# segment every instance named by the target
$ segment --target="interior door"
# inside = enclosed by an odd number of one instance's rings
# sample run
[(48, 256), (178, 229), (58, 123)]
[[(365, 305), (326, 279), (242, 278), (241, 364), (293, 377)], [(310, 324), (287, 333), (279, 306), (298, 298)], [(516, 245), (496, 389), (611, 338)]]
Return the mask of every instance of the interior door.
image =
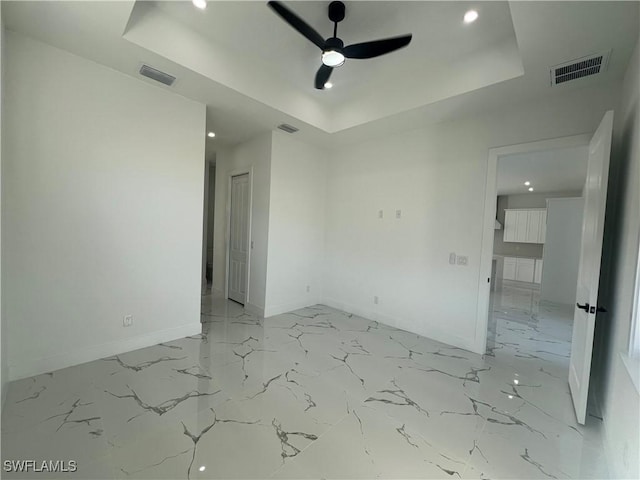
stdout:
[(580, 424), (585, 424), (595, 323), (598, 306), (598, 293), (604, 224), (613, 120), (613, 112), (608, 110), (590, 142), (587, 175), (584, 193), (584, 211), (582, 229), (582, 235), (573, 328), (572, 345), (569, 373), (569, 383), (577, 419)]
[(248, 244), (249, 192), (249, 181), (248, 174), (231, 177), (230, 233), (229, 244), (228, 298), (244, 305), (246, 301), (247, 283)]

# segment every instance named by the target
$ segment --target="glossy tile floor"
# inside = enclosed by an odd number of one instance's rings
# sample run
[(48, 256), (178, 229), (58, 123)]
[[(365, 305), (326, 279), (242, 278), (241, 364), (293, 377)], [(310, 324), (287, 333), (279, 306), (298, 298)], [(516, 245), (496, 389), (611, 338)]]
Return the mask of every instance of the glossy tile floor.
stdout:
[(247, 314), (236, 304), (203, 297), (203, 334), (15, 382), (10, 387), (2, 424), (2, 459), (76, 460), (78, 472), (65, 474), (6, 474), (7, 478), (258, 478), (599, 478), (607, 477), (599, 435), (599, 420), (592, 418), (586, 428), (576, 425), (566, 382), (571, 320), (561, 309), (538, 304), (536, 291), (507, 287), (495, 299), (488, 354), (483, 357), (321, 305), (263, 320)]

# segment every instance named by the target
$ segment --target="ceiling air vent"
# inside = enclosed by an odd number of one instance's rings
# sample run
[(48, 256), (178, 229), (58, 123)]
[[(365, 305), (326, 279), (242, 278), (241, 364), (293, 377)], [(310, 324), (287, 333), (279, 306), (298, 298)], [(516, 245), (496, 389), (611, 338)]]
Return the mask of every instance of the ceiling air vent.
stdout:
[(610, 51), (606, 51), (608, 52), (582, 57), (550, 68), (551, 86), (556, 85), (588, 76), (599, 74), (606, 70), (608, 62)]
[(142, 75), (168, 86), (172, 85), (176, 79), (176, 77), (156, 69), (147, 65), (142, 65), (139, 72)]
[(278, 126), (277, 128), (282, 130), (288, 133), (294, 133), (298, 131), (299, 129), (295, 127), (284, 123), (279, 125)]

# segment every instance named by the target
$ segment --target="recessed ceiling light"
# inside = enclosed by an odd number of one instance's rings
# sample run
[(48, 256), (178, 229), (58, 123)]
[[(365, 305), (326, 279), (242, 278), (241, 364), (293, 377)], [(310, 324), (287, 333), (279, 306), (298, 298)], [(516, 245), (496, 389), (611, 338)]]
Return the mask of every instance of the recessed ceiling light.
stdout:
[(193, 5), (198, 8), (204, 10), (207, 6), (207, 1), (205, 0), (192, 0)]
[(473, 22), (477, 19), (479, 15), (477, 11), (475, 10), (470, 10), (465, 13), (464, 18), (464, 23), (468, 24)]
[(324, 85), (325, 89), (331, 89), (333, 86), (334, 85), (330, 82), (326, 82)]
[(208, 132), (207, 136), (211, 138), (214, 138), (215, 137), (215, 133), (211, 131), (209, 132)]
[(533, 192), (534, 190), (534, 188), (533, 187), (529, 187), (528, 190), (529, 192)]
[(200, 466), (199, 469), (200, 472), (205, 471), (206, 467), (204, 466)]
[(530, 186), (531, 184), (531, 182), (529, 181), (525, 181), (524, 184), (526, 186)]

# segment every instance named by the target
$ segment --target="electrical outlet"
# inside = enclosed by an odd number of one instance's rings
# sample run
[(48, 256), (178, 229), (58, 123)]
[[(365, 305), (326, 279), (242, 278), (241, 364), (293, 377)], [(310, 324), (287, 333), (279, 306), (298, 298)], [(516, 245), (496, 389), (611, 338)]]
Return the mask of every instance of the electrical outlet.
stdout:
[(468, 264), (468, 257), (466, 256), (458, 256), (457, 259), (457, 264), (463, 266), (467, 266)]
[(374, 304), (378, 304), (379, 303), (379, 299), (378, 296), (374, 296), (373, 298), (373, 302)]
[(381, 219), (382, 219), (384, 215), (383, 210), (379, 210), (378, 213), (378, 218)]
[(131, 315), (127, 315), (123, 317), (123, 326), (125, 327), (129, 327), (133, 325), (133, 316)]
[(402, 215), (402, 211), (400, 210), (396, 210), (396, 219), (400, 219)]
[(454, 265), (456, 264), (456, 254), (453, 252), (452, 251), (449, 255), (449, 264)]
[(310, 285), (307, 285), (306, 287), (306, 291), (307, 293), (310, 292), (311, 288)]

